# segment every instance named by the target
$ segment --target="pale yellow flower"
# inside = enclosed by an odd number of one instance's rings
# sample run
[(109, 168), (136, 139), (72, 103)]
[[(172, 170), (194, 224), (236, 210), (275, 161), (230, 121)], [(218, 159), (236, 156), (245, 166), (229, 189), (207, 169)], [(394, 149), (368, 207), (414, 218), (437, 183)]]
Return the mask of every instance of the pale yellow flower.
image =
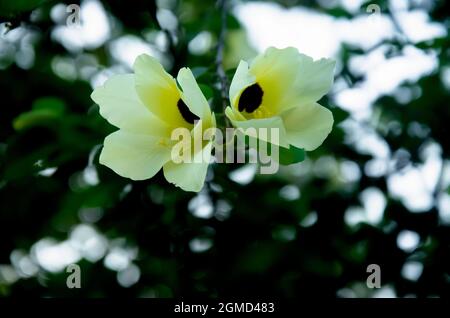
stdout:
[(329, 91), (333, 82), (333, 75), (335, 62), (329, 59), (323, 59), (316, 61), (309, 57), (300, 53), (294, 48), (287, 48), (283, 49), (269, 48), (263, 54), (259, 55), (249, 64), (245, 61), (241, 61), (233, 78), (229, 91), (231, 106), (226, 108), (226, 114), (234, 126), (240, 128), (278, 128), (279, 136), (279, 145), (285, 147), (293, 146), (307, 150), (313, 150), (321, 145), (332, 129), (333, 123), (332, 113), (326, 108), (316, 102)]
[(141, 55), (136, 60), (134, 66), (134, 74), (117, 75), (107, 80), (104, 85), (94, 90), (91, 97), (100, 107), (100, 113), (106, 120), (120, 129), (105, 138), (104, 145), (100, 157), (100, 162), (113, 170), (119, 175), (135, 180), (142, 180), (152, 178), (162, 167), (166, 180), (187, 191), (200, 191), (204, 183), (212, 150), (212, 141), (208, 140), (202, 143), (198, 153), (194, 153), (192, 146), (192, 153), (193, 157), (203, 156), (199, 162), (179, 163), (173, 158), (172, 150), (177, 141), (171, 138), (172, 130), (179, 128), (188, 128), (193, 137), (194, 133), (203, 129), (215, 127), (215, 118), (190, 69), (184, 68), (179, 71), (177, 78), (180, 90), (174, 78), (168, 74), (157, 60), (147, 55)]

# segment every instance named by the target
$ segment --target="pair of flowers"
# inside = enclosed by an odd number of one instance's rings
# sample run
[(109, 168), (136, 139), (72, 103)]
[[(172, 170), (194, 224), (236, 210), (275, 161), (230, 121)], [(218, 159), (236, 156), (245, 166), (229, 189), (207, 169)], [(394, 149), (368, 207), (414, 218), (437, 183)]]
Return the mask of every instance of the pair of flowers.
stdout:
[[(193, 138), (201, 131), (216, 127), (216, 120), (190, 69), (185, 67), (179, 70), (176, 80), (166, 72), (158, 61), (147, 55), (140, 55), (134, 63), (134, 74), (116, 75), (106, 81), (104, 85), (95, 89), (91, 97), (99, 106), (101, 115), (119, 130), (106, 137), (99, 161), (120, 175), (135, 180), (144, 180), (152, 177), (162, 168), (166, 179), (186, 191), (200, 191), (205, 179), (213, 146), (213, 139), (204, 141), (199, 149), (190, 149), (192, 157), (202, 156), (203, 160), (180, 163), (174, 161), (171, 154), (176, 141), (171, 139), (172, 130), (182, 127), (189, 129)], [(334, 61), (326, 58), (316, 61), (292, 48), (279, 49), (270, 48), (249, 63), (241, 61), (231, 82), (229, 93), (231, 107), (226, 107), (225, 114), (234, 126), (245, 130), (249, 128), (279, 129), (279, 146), (287, 147), (291, 145), (310, 151), (320, 146), (331, 131), (333, 123), (332, 113), (326, 108), (316, 102), (330, 90), (333, 81)]]

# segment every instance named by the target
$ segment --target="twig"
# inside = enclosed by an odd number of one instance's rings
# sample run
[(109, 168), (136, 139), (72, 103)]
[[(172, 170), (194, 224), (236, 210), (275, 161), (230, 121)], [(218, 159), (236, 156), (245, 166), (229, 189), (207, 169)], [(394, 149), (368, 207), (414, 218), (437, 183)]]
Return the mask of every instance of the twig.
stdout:
[(397, 32), (397, 37), (400, 43), (404, 45), (412, 44), (410, 41), (409, 36), (406, 34), (404, 29), (399, 21), (395, 11), (392, 7), (392, 5), (390, 5), (388, 14), (392, 22), (394, 27)]
[(225, 42), (225, 38), (227, 29), (227, 13), (226, 0), (218, 0), (217, 5), (218, 8), (221, 13), (221, 27), (219, 35), (217, 47), (216, 64), (217, 74), (219, 79), (220, 85), (220, 89), (222, 102), (222, 106), (224, 111), (227, 106), (227, 102), (228, 98), (227, 99), (228, 89), (228, 82), (223, 66), (223, 54)]

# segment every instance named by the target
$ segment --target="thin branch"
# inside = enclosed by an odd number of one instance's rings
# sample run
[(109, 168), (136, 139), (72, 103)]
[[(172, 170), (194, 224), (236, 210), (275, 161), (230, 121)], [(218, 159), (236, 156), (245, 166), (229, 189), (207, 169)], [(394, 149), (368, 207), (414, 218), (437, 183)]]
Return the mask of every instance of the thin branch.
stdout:
[(224, 52), (225, 38), (227, 30), (227, 11), (226, 0), (218, 0), (217, 5), (218, 9), (221, 13), (221, 29), (219, 35), (217, 47), (216, 64), (217, 73), (219, 80), (223, 111), (227, 107), (227, 103), (228, 97), (227, 99), (228, 89), (228, 82), (223, 66), (223, 58)]
[(394, 9), (393, 10), (392, 5), (389, 5), (389, 10), (388, 14), (392, 22), (394, 27), (397, 32), (397, 37), (401, 44), (406, 45), (412, 44), (409, 38), (401, 24)]

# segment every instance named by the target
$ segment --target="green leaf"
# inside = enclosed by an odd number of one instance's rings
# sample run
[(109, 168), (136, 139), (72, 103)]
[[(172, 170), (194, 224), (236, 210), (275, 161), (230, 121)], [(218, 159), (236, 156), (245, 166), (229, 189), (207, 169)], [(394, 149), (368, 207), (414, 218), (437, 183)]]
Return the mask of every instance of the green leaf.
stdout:
[(288, 165), (301, 162), (304, 161), (305, 157), (305, 151), (302, 149), (295, 147), (291, 145), (290, 148), (279, 147), (279, 163), (283, 165)]
[[(255, 143), (254, 138), (249, 136), (245, 136), (245, 144), (249, 147), (254, 149), (253, 145), (257, 145), (258, 148), (254, 148), (261, 151), (261, 146), (265, 153), (278, 162), (282, 165), (288, 165), (304, 161), (305, 157), (305, 152), (304, 150), (291, 145), (290, 144), (290, 148), (281, 147), (276, 145), (264, 142), (258, 139)], [(277, 149), (278, 151), (273, 152)]]
[(34, 101), (32, 106), (32, 110), (21, 114), (13, 120), (13, 126), (16, 131), (24, 130), (25, 129), (34, 126), (47, 123), (48, 121), (60, 117), (64, 113), (65, 107), (65, 103), (61, 99), (54, 97), (43, 97)]
[(34, 101), (32, 106), (33, 110), (46, 110), (58, 115), (62, 115), (63, 114), (65, 109), (65, 105), (64, 101), (56, 97), (50, 97), (52, 96), (48, 97), (43, 97), (39, 98)]
[(230, 14), (228, 14), (227, 17), (227, 28), (230, 30), (238, 29), (240, 28), (240, 24), (236, 17), (234, 15)]
[(199, 84), (199, 86), (202, 92), (206, 98), (208, 100), (214, 96), (213, 90), (207, 85), (203, 84)]

